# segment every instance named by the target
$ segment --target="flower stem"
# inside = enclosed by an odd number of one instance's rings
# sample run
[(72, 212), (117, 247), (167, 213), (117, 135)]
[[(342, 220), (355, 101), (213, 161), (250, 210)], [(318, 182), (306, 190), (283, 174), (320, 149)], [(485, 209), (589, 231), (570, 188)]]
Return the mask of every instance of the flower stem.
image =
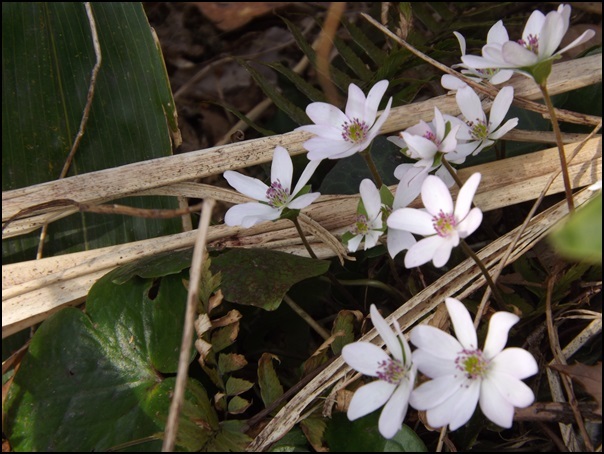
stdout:
[(366, 286), (371, 287), (378, 288), (401, 300), (401, 303), (405, 302), (408, 298), (404, 294), (394, 287), (387, 284), (381, 281), (373, 279), (340, 280), (340, 278), (339, 282), (344, 285), (353, 286)]
[(305, 311), (286, 294), (283, 299), (290, 307), (298, 315), (314, 330), (325, 340), (326, 340), (330, 337), (330, 333), (328, 332), (320, 325)]
[(539, 85), (543, 98), (548, 109), (553, 129), (556, 139), (564, 185), (566, 198), (570, 214), (574, 211), (574, 204), (568, 168), (561, 133), (553, 105), (547, 89), (547, 83), (539, 84)]
[(381, 177), (377, 168), (371, 156), (369, 147), (365, 150), (359, 153), (365, 160), (371, 172), (377, 188), (381, 188), (383, 184)]
[(487, 283), (491, 289), (494, 297), (497, 304), (501, 310), (505, 310), (506, 305), (499, 291), (482, 261), (480, 259), (470, 247), (463, 238), (460, 241), (462, 248), (467, 255), (475, 261), (484, 276)]
[(307, 240), (305, 235), (296, 216), (291, 219), (294, 224), (299, 235), (308, 253), (311, 258), (317, 259), (317, 257)]
[(455, 182), (460, 189), (463, 185), (457, 174), (449, 162), (442, 156), (441, 161), (444, 166), (451, 175)]

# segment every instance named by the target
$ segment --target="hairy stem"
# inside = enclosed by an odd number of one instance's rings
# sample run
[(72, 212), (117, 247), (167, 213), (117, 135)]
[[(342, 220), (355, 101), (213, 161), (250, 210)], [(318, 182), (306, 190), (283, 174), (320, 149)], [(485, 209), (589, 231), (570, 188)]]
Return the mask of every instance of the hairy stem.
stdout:
[(316, 255), (312, 249), (304, 233), (296, 216), (292, 218), (292, 222), (293, 222), (300, 237), (308, 253), (311, 258), (317, 259)]
[(568, 171), (568, 167), (564, 149), (564, 146), (559, 126), (554, 107), (548, 92), (546, 82), (539, 85), (544, 100), (549, 112), (550, 118), (555, 136), (561, 165), (561, 168), (565, 191), (566, 198), (570, 214), (574, 211), (574, 204), (572, 192), (572, 188)]
[(377, 168), (372, 158), (370, 152), (368, 147), (365, 151), (359, 152), (364, 159), (372, 174), (375, 183), (378, 189), (382, 187), (383, 183), (381, 177)]
[(462, 248), (467, 255), (475, 261), (484, 276), (487, 283), (491, 289), (496, 302), (500, 309), (501, 310), (505, 310), (505, 304), (503, 299), (499, 291), (491, 277), (489, 272), (483, 263), (480, 259), (470, 247), (463, 238), (460, 241)]

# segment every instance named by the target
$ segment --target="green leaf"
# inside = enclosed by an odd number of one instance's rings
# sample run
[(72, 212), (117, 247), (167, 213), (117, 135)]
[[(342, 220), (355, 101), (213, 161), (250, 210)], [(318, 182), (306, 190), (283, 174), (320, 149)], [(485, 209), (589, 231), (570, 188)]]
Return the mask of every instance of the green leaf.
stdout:
[(220, 272), (222, 276), (222, 284), (221, 289), (226, 300), (236, 303), (260, 307), (266, 310), (275, 310), (280, 304), (285, 294), (291, 286), (305, 279), (325, 274), (331, 262), (301, 257), (286, 253), (262, 249), (242, 249), (233, 249), (217, 257), (213, 258), (211, 267), (214, 272)]
[(345, 345), (354, 341), (354, 323), (358, 320), (353, 311), (345, 310), (341, 310), (337, 315), (332, 328), (332, 336), (339, 332), (340, 334), (331, 345), (332, 352), (336, 355), (340, 354), (342, 349)]
[(372, 71), (368, 69), (367, 65), (363, 61), (342, 39), (336, 37), (334, 40), (334, 44), (339, 54), (348, 67), (364, 82), (370, 82), (374, 75)]
[(235, 371), (239, 370), (246, 366), (248, 363), (243, 355), (234, 353), (226, 354), (218, 354), (218, 366), (219, 372), (223, 375)]
[(204, 452), (243, 452), (247, 446), (252, 440), (242, 432), (243, 421), (233, 420), (221, 422), (221, 429), (216, 436), (214, 440), (206, 445), (202, 450)]
[(245, 412), (250, 406), (251, 402), (239, 396), (235, 396), (229, 400), (228, 405), (228, 412), (232, 414), (240, 414)]
[[(74, 308), (66, 308), (47, 319), (35, 334), (7, 397), (5, 431), (15, 451), (103, 451), (113, 446), (163, 431), (173, 390), (173, 379), (164, 381), (162, 374), (176, 373), (186, 304), (186, 292), (178, 275), (171, 275), (155, 281), (135, 278), (122, 285), (113, 284), (111, 272), (95, 284), (89, 294), (86, 313)], [(158, 450), (162, 443), (151, 443), (135, 447), (143, 451)], [(203, 418), (214, 422), (214, 416), (206, 411)]]
[[(86, 103), (92, 70), (96, 61), (90, 26), (83, 3), (55, 2), (4, 2), (2, 6), (2, 147), (2, 190), (6, 191), (57, 179), (76, 137)], [(141, 4), (124, 2), (91, 3), (97, 27), (102, 59), (88, 121), (68, 175), (75, 175), (169, 155), (172, 151), (171, 136), (178, 133), (175, 107), (161, 52), (155, 41)], [(72, 252), (144, 239), (181, 231), (180, 220), (176, 218), (167, 220), (132, 218), (123, 216), (80, 213), (52, 223), (49, 228), (45, 255)], [(35, 257), (39, 233), (34, 233), (2, 241), (4, 262), (27, 260)], [(148, 208), (177, 208), (176, 199), (169, 197), (140, 197), (120, 200), (119, 203)]]
[(243, 114), (238, 110), (232, 106), (225, 103), (215, 102), (211, 104), (217, 105), (227, 110), (249, 126), (265, 137), (276, 135), (276, 132), (266, 129), (260, 126)]
[(235, 396), (243, 393), (247, 391), (253, 387), (254, 383), (250, 382), (250, 381), (230, 376), (227, 380), (225, 387), (227, 397), (228, 396)]
[(211, 340), (212, 348), (214, 352), (219, 352), (231, 345), (235, 342), (239, 333), (239, 323), (237, 322), (226, 326), (219, 328), (212, 333)]
[(283, 395), (284, 391), (273, 365), (272, 360), (279, 360), (276, 356), (266, 352), (264, 352), (258, 362), (258, 382), (262, 399), (266, 408), (277, 399)]
[(289, 432), (272, 445), (269, 452), (309, 452), (307, 439), (299, 427), (295, 426), (297, 427), (292, 428)]
[(331, 452), (427, 452), (426, 446), (413, 430), (404, 424), (401, 430), (391, 439), (386, 439), (379, 433), (378, 426), (380, 411), (376, 411), (366, 416), (350, 422), (344, 413), (335, 413), (328, 423), (326, 434), (326, 440)]
[(368, 36), (364, 31), (348, 20), (342, 19), (342, 23), (351, 36), (354, 42), (362, 48), (365, 52), (378, 66), (378, 67), (382, 65), (388, 54), (375, 45), (374, 39)]
[(184, 251), (173, 251), (157, 254), (120, 267), (112, 272), (111, 276), (114, 283), (121, 284), (126, 282), (136, 276), (146, 279), (151, 279), (173, 274), (178, 274), (183, 270), (190, 267), (192, 258), (192, 249)]
[(597, 197), (575, 211), (562, 226), (553, 231), (550, 235), (550, 239), (559, 254), (569, 259), (583, 261), (594, 264), (602, 264), (602, 194), (600, 193)]
[(318, 453), (324, 450), (324, 436), (326, 427), (326, 423), (325, 419), (316, 417), (308, 417), (300, 422), (300, 426), (309, 442)]
[(277, 71), (284, 76), (297, 87), (296, 88), (313, 102), (326, 102), (326, 98), (322, 91), (317, 89), (298, 74), (278, 62), (266, 64), (271, 68)]

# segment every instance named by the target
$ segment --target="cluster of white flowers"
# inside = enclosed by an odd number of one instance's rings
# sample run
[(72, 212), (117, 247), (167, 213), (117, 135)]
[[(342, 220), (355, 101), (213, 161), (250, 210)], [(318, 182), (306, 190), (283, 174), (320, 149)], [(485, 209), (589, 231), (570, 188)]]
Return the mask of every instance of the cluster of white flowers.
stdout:
[[(429, 424), (436, 427), (447, 425), (453, 430), (468, 422), (478, 402), (485, 416), (503, 427), (511, 427), (514, 407), (531, 405), (534, 395), (520, 380), (536, 373), (536, 363), (530, 354), (522, 349), (504, 348), (509, 328), (519, 320), (514, 314), (499, 312), (492, 316), (484, 350), (478, 349), (476, 334), (467, 311), (459, 301), (448, 297), (446, 304), (458, 339), (432, 327), (418, 326), (411, 333), (411, 341), (417, 348), (412, 354), (400, 330), (394, 335), (375, 308), (371, 308), (372, 321), (391, 352), (392, 358), (373, 344), (359, 342), (345, 346), (343, 357), (355, 370), (380, 379), (357, 390), (348, 411), (349, 419), (355, 419), (385, 405), (379, 424), (380, 432), (390, 439), (400, 428), (409, 403), (418, 410), (426, 410)], [(484, 112), (480, 98), (471, 86), (448, 74), (440, 80), (444, 88), (454, 91), (461, 116), (444, 115), (436, 106), (432, 122), (423, 121), (388, 139), (415, 163), (398, 165), (393, 175), (400, 180), (395, 196), (379, 188), (369, 179), (364, 179), (359, 186), (360, 197), (354, 225), (342, 238), (350, 252), (356, 252), (362, 244), (365, 250), (377, 245), (382, 235), (387, 233), (387, 249), (392, 258), (407, 249), (404, 262), (407, 268), (416, 267), (431, 261), (436, 268), (448, 263), (453, 248), (480, 226), (483, 212), (472, 203), (482, 176), (478, 173), (471, 175), (461, 187), (455, 203), (448, 189), (457, 177), (449, 163), (458, 164), (490, 147), (518, 124), (517, 117), (504, 121), (514, 98), (512, 86), (503, 87), (494, 99), (489, 116)], [(281, 147), (275, 148), (270, 185), (230, 170), (223, 175), (235, 189), (257, 201), (234, 206), (225, 214), (226, 225), (249, 227), (261, 222), (295, 216), (319, 197), (307, 184), (322, 160), (344, 158), (367, 151), (388, 117), (392, 103), (391, 97), (380, 115), (378, 109), (389, 85), (386, 79), (374, 84), (366, 97), (359, 86), (350, 83), (345, 111), (324, 102), (309, 103), (305, 111), (314, 124), (302, 126), (296, 129), (314, 134), (303, 145), (310, 161), (292, 190), (293, 166), (288, 151)], [(546, 15), (536, 10), (529, 18), (520, 40), (512, 42), (502, 21), (497, 22), (489, 31), (481, 56), (467, 55), (465, 38), (455, 31), (461, 50), (461, 73), (476, 82), (505, 83), (516, 72), (532, 77), (541, 85), (550, 73), (552, 62), (567, 50), (589, 40), (595, 33), (589, 29), (563, 49), (556, 51), (569, 26), (570, 5), (562, 5)], [(413, 390), (416, 369), (432, 379)], [(424, 209), (407, 207), (420, 194)], [(418, 241), (414, 235), (425, 237)]]
[[(504, 428), (511, 428), (515, 408), (525, 408), (534, 402), (534, 393), (522, 380), (537, 373), (538, 367), (534, 357), (526, 350), (515, 347), (505, 348), (509, 331), (519, 320), (518, 316), (508, 312), (497, 312), (491, 316), (483, 349), (478, 348), (477, 335), (470, 314), (461, 302), (453, 298), (446, 298), (445, 303), (457, 338), (433, 326), (419, 325), (411, 330), (410, 340), (418, 348), (412, 352), (396, 321), (394, 334), (373, 304), (370, 309), (371, 319), (376, 329), (389, 351), (390, 355), (372, 343), (360, 341), (348, 344), (342, 349), (342, 357), (349, 366), (361, 373), (378, 379), (357, 389), (350, 403), (347, 413), (349, 419), (354, 420), (370, 413), (383, 406), (378, 425), (380, 433), (386, 438), (391, 438), (400, 430), (409, 405), (418, 410), (426, 411), (427, 423), (434, 428), (449, 426), (449, 430), (456, 430), (467, 422), (473, 415), (477, 405), (488, 419)], [(421, 372), (428, 380), (415, 387), (417, 371)]]

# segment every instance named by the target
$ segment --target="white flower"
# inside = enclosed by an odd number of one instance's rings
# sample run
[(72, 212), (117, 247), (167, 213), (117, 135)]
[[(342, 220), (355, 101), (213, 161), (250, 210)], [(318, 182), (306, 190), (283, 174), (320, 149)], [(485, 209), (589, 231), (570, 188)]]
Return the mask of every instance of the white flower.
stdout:
[(559, 5), (558, 9), (545, 15), (539, 11), (535, 10), (528, 19), (522, 34), (522, 38), (518, 42), (510, 41), (485, 45), (482, 50), (482, 57), (470, 55), (462, 56), (462, 60), (468, 67), (477, 69), (492, 68), (507, 68), (516, 69), (533, 67), (540, 63), (558, 58), (562, 53), (587, 41), (595, 35), (594, 30), (587, 30), (571, 43), (562, 49), (556, 52), (569, 27), (571, 9), (570, 5)]
[(382, 205), (379, 191), (370, 179), (363, 179), (360, 185), (360, 193), (364, 208), (365, 213), (358, 213), (353, 231), (352, 230), (353, 237), (348, 240), (348, 251), (355, 252), (358, 248), (361, 242), (364, 238), (364, 251), (376, 245), (379, 238), (384, 233), (381, 211)]
[(308, 152), (308, 159), (313, 160), (345, 158), (368, 148), (389, 115), (392, 99), (390, 98), (382, 114), (377, 118), (379, 104), (389, 84), (388, 80), (382, 80), (374, 85), (366, 98), (359, 87), (354, 84), (349, 84), (349, 95), (344, 114), (339, 108), (324, 102), (315, 102), (308, 105), (305, 112), (315, 124), (298, 127), (296, 130), (311, 132), (317, 136), (306, 141), (303, 145)]
[(461, 302), (452, 298), (446, 298), (446, 304), (457, 339), (433, 326), (419, 325), (411, 331), (410, 340), (418, 348), (413, 353), (413, 360), (420, 372), (432, 379), (415, 388), (410, 398), (410, 403), (416, 410), (426, 410), (427, 423), (434, 428), (449, 425), (450, 430), (455, 430), (465, 424), (472, 416), (478, 403), (484, 415), (494, 423), (504, 428), (511, 428), (515, 407), (525, 408), (534, 402), (534, 393), (522, 380), (538, 372), (537, 362), (528, 351), (516, 347), (505, 348), (509, 330), (520, 319), (510, 312), (497, 312), (490, 319), (488, 333), (482, 350), (478, 348), (477, 337), (470, 314)]
[(460, 189), (455, 207), (447, 185), (439, 178), (432, 175), (427, 176), (422, 185), (421, 195), (425, 210), (409, 208), (404, 208), (393, 211), (387, 220), (388, 227), (406, 231), (426, 237), (410, 247), (405, 257), (405, 267), (410, 268), (419, 266), (432, 260), (435, 267), (443, 267), (449, 259), (452, 249), (457, 246), (462, 238), (466, 238), (478, 228), (482, 220), (482, 211), (478, 208), (471, 208), (472, 200), (476, 191), (481, 178), (481, 173), (474, 173)]
[[(493, 68), (476, 69), (462, 63), (462, 64), (453, 65), (452, 68), (463, 68), (460, 72), (476, 82), (487, 81), (495, 85), (503, 83), (509, 80), (513, 74), (512, 70)], [(501, 20), (491, 27), (487, 35), (487, 45), (501, 45), (510, 40), (507, 31)], [(442, 86), (450, 90), (456, 90), (462, 86), (466, 85), (465, 83), (451, 75), (445, 74), (441, 79)], [(462, 57), (466, 55), (466, 42), (464, 36), (457, 32), (453, 32), (459, 43)]]
[(343, 347), (342, 356), (345, 362), (351, 367), (362, 374), (379, 378), (374, 381), (361, 387), (355, 392), (348, 408), (347, 415), (350, 420), (355, 420), (368, 414), (383, 406), (378, 425), (380, 433), (386, 438), (391, 438), (400, 430), (408, 408), (408, 400), (414, 384), (417, 371), (411, 360), (411, 352), (408, 344), (401, 332), (399, 325), (395, 322), (397, 334), (393, 332), (372, 303), (370, 309), (371, 319), (377, 331), (390, 351), (390, 355), (372, 343), (368, 342), (354, 342)]
[(457, 103), (465, 120), (464, 122), (455, 117), (445, 116), (452, 124), (461, 124), (456, 138), (463, 143), (458, 143), (456, 150), (459, 154), (467, 156), (471, 154), (475, 155), (484, 149), (492, 145), (518, 124), (518, 118), (511, 119), (501, 125), (513, 101), (514, 91), (513, 87), (507, 86), (501, 89), (495, 98), (491, 108), (490, 116), (488, 119), (482, 108), (482, 104), (479, 97), (471, 87), (466, 86), (459, 89), (456, 94)]
[(280, 146), (276, 146), (274, 153), (271, 171), (271, 182), (270, 186), (257, 179), (232, 171), (224, 171), (224, 177), (233, 188), (245, 195), (259, 201), (240, 204), (230, 208), (225, 215), (225, 224), (232, 226), (240, 225), (247, 228), (264, 221), (269, 221), (279, 219), (286, 208), (293, 210), (299, 210), (309, 205), (321, 195), (317, 192), (298, 195), (309, 180), (321, 161), (310, 161), (292, 191), (293, 166), (291, 158), (287, 150)]
[(448, 125), (439, 109), (435, 106), (434, 111), (434, 118), (432, 122), (428, 123), (422, 120), (417, 124), (408, 128), (404, 131), (400, 132), (398, 136), (390, 136), (387, 139), (401, 148), (403, 152), (409, 157), (417, 160), (416, 166), (429, 167), (433, 166), (439, 152), (447, 156), (451, 155), (454, 159), (450, 162), (455, 162), (455, 151), (457, 144), (456, 135), (460, 125)]

